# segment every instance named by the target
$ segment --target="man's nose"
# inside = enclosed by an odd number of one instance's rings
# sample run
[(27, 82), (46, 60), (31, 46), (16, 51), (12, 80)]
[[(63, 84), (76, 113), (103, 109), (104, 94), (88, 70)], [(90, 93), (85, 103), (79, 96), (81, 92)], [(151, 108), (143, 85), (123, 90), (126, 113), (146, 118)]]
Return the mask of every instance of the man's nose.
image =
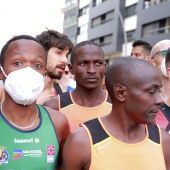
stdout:
[(96, 69), (94, 65), (93, 64), (89, 64), (88, 68), (88, 72), (92, 74), (96, 73)]
[(159, 93), (156, 98), (155, 100), (155, 104), (157, 105), (161, 105), (165, 102), (164, 101), (161, 96), (160, 93)]
[(68, 60), (66, 56), (64, 56), (66, 55), (62, 56), (61, 62), (65, 64), (68, 64)]

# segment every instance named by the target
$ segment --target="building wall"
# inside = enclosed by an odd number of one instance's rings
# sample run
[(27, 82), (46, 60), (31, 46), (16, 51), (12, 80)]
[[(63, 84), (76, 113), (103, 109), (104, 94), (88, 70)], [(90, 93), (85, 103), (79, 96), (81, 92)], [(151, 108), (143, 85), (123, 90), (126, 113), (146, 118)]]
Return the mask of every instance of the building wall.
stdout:
[(139, 1), (139, 8), (140, 8), (138, 13), (137, 14), (138, 19), (137, 21), (136, 38), (138, 39), (142, 38), (143, 40), (147, 41), (153, 45), (157, 43), (159, 41), (165, 39), (167, 39), (167, 37), (170, 37), (170, 32), (168, 33), (163, 34), (159, 34), (144, 38), (142, 36), (142, 28), (144, 24), (150, 23), (152, 22), (161, 20), (161, 19), (170, 17), (169, 6), (170, 8), (170, 1), (163, 2), (154, 6), (153, 6), (148, 9), (143, 9), (143, 5), (141, 1)]
[[(91, 0), (89, 15), (89, 24), (88, 39), (92, 40), (100, 36), (105, 36), (111, 34), (113, 35), (112, 42), (112, 44), (107, 45), (109, 46), (104, 46), (103, 49), (106, 54), (107, 56), (107, 54), (120, 52), (122, 50), (123, 36), (123, 32), (122, 25), (121, 25), (117, 10), (120, 10), (120, 6), (123, 5), (124, 7), (124, 0), (121, 1), (121, 5), (119, 1), (108, 0), (99, 5), (98, 6), (92, 7), (92, 2)], [(113, 20), (104, 24), (100, 25), (98, 27), (92, 28), (91, 25), (91, 20), (106, 13), (109, 11), (110, 11), (114, 10), (114, 13)]]
[(67, 35), (72, 41), (75, 45), (77, 42), (77, 35), (78, 21), (77, 23), (78, 17), (79, 7), (78, 0), (66, 0), (66, 6), (64, 12), (64, 18), (63, 29), (63, 33)]
[[(161, 20), (161, 19), (170, 17), (169, 6), (170, 8), (170, 1), (168, 0), (165, 2), (160, 3), (160, 0), (157, 0), (159, 4), (153, 6), (148, 8), (149, 9), (144, 9), (144, 0), (106, 0), (102, 3), (94, 7), (93, 6), (93, 0), (79, 0), (77, 6), (72, 9), (65, 11), (65, 17), (70, 15), (74, 12), (77, 17), (76, 22), (71, 25), (64, 28), (64, 33), (70, 37), (74, 36), (75, 34), (76, 40), (74, 43), (77, 43), (87, 39), (97, 41), (102, 37), (112, 35), (111, 43), (106, 44), (101, 46), (105, 53), (105, 59), (111, 62), (116, 58), (127, 56), (129, 56), (131, 52), (131, 45), (134, 40), (141, 39), (147, 41), (152, 45), (159, 41), (163, 39), (169, 39), (170, 35), (170, 18), (167, 22), (167, 33), (156, 34), (151, 36), (147, 36), (143, 37), (143, 31), (145, 26), (150, 23)], [(114, 9), (113, 17), (110, 21), (97, 25), (99, 26), (92, 27), (92, 20), (103, 15), (104, 14)], [(85, 15), (79, 17), (79, 11), (84, 7), (88, 5), (89, 3), (89, 13)], [(131, 16), (127, 15), (127, 9), (132, 6), (135, 6), (136, 3), (136, 7), (134, 12)], [(86, 24), (88, 24), (87, 30), (85, 30), (85, 26), (82, 31), (78, 33), (78, 28), (82, 27)], [(127, 33), (134, 36), (127, 40)], [(153, 0), (151, 0), (151, 1), (153, 5)]]

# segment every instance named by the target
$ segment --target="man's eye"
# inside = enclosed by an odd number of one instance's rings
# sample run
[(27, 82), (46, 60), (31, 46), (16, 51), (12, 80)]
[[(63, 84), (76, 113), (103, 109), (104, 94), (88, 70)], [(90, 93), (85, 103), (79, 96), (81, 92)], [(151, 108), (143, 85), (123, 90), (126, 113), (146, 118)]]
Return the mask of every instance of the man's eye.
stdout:
[(85, 66), (87, 64), (83, 63), (80, 63), (81, 66)]
[(55, 52), (59, 55), (61, 55), (61, 52)]
[(36, 63), (36, 64), (33, 65), (37, 68), (42, 68), (41, 64)]
[(18, 62), (14, 62), (13, 65), (18, 66), (22, 65), (22, 63), (17, 61)]
[(104, 64), (101, 62), (97, 62), (96, 65), (99, 66)]

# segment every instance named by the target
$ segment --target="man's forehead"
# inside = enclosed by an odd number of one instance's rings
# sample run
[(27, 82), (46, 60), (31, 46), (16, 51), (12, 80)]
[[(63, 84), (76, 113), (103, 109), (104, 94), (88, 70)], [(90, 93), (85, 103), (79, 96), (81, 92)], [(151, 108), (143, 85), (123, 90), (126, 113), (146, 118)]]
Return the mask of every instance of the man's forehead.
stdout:
[(153, 73), (152, 71), (147, 73), (146, 71), (141, 74), (137, 74), (139, 75), (137, 77), (136, 75), (134, 79), (136, 79), (134, 80), (138, 82), (138, 86), (140, 86), (142, 88), (147, 88), (158, 87), (162, 87), (162, 82), (161, 75), (155, 71)]
[(85, 45), (78, 47), (76, 51), (79, 52), (87, 51), (87, 52), (91, 51), (102, 52), (102, 49), (99, 47), (93, 44), (85, 44)]
[(37, 49), (37, 47), (41, 49), (43, 49), (43, 47), (37, 42), (33, 40), (23, 39), (19, 39), (17, 40), (16, 40), (12, 42), (9, 44), (9, 49), (10, 47), (13, 48), (20, 48), (24, 47), (23, 48), (28, 47), (32, 48), (30, 47), (36, 47)]
[(45, 56), (45, 52), (43, 48), (40, 44), (35, 41), (31, 40), (19, 39), (20, 40), (16, 40), (10, 43), (7, 50), (6, 49), (6, 53), (10, 53), (12, 52), (16, 54), (19, 53), (27, 52), (28, 53), (34, 52), (35, 53), (39, 53), (37, 54)]
[(135, 47), (134, 48), (133, 46), (132, 51), (137, 51), (135, 52), (139, 51), (141, 52), (142, 50), (143, 52), (143, 47), (141, 46), (137, 46)]

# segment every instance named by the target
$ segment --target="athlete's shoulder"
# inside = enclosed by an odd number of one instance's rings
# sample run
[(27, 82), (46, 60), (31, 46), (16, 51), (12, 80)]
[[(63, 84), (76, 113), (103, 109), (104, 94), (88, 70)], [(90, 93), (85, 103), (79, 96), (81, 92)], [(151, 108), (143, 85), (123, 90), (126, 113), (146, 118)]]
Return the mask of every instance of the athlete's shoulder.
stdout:
[(58, 97), (60, 104), (60, 109), (65, 107), (73, 103), (70, 95), (72, 95), (70, 93), (72, 92), (66, 92), (64, 93), (59, 95)]
[(43, 106), (48, 107), (49, 107), (55, 110), (59, 110), (59, 106), (58, 101), (59, 101), (57, 96), (55, 96), (55, 97), (51, 99), (44, 102), (43, 105)]
[[(49, 107), (45, 107), (45, 108), (48, 112), (53, 123), (59, 137), (62, 136), (64, 135), (62, 134), (66, 134), (66, 137), (70, 132), (70, 127), (67, 119), (65, 115), (58, 111), (50, 108)], [(60, 137), (59, 141), (61, 139)]]

